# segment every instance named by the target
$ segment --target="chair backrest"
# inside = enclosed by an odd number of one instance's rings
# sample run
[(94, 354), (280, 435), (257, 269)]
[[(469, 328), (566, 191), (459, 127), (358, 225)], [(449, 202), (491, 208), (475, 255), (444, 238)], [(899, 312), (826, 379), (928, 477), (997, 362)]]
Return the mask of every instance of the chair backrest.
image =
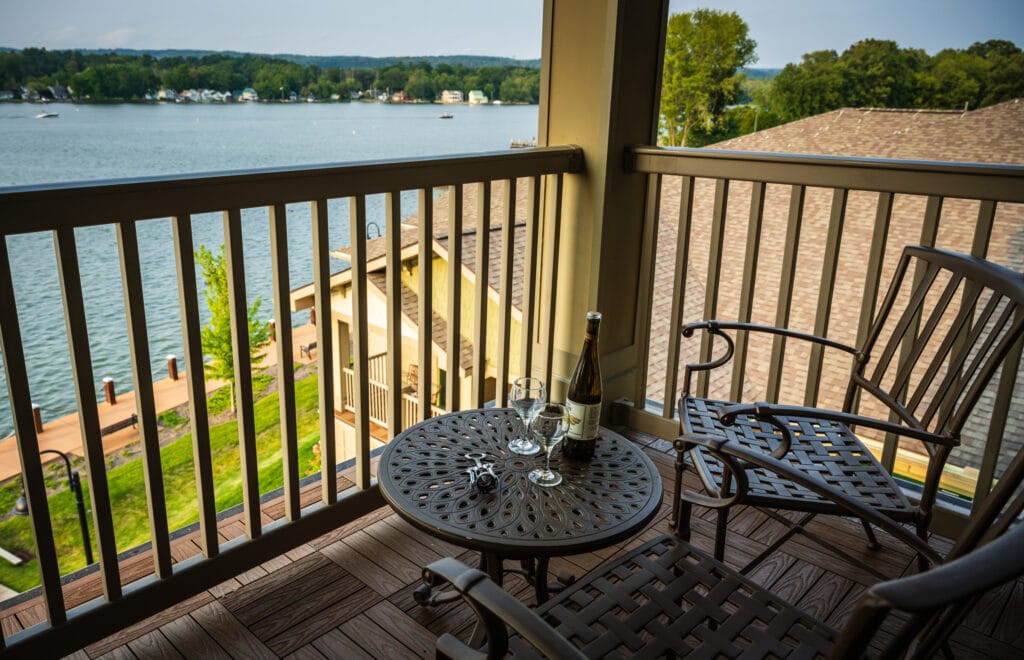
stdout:
[(956, 439), (968, 417), (1015, 342), (1024, 334), (1024, 274), (973, 256), (923, 246), (906, 246), (862, 350), (866, 357), (855, 369), (846, 397), (845, 409), (850, 410), (858, 396), (869, 393), (911, 426)]
[(862, 657), (865, 649), (884, 618), (894, 609), (910, 612), (882, 650), (880, 657), (933, 657), (961, 622), (973, 602), (986, 591), (1024, 575), (1024, 523), (1021, 519), (1024, 508), (1024, 449), (1020, 449), (1001, 476), (998, 483), (985, 500), (976, 506), (967, 525), (943, 564), (923, 573), (874, 585), (862, 597), (833, 651), (835, 657)]

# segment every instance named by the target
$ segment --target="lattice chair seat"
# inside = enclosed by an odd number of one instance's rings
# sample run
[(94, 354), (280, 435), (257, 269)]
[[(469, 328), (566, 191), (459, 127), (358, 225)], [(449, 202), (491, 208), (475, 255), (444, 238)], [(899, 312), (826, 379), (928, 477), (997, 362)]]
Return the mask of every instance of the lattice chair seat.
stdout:
[[(915, 509), (889, 474), (845, 424), (828, 420), (792, 418), (781, 416), (775, 420), (792, 428), (794, 440), (782, 460), (849, 496), (857, 499), (896, 520), (911, 522), (914, 518)], [(733, 441), (744, 447), (772, 454), (780, 444), (781, 433), (770, 422), (759, 420), (752, 414), (740, 415), (730, 424), (722, 423), (718, 411), (731, 403), (689, 396), (683, 399), (681, 415), (684, 434), (698, 434)], [(786, 477), (761, 468), (746, 469), (748, 488), (745, 503), (759, 506), (820, 513), (839, 513), (840, 509), (835, 504)], [(698, 446), (689, 454), (706, 489), (721, 493), (723, 482), (723, 464), (706, 447)]]
[[(559, 636), (568, 642), (587, 658), (738, 657), (775, 657), (807, 658), (826, 657), (838, 637), (835, 631), (673, 535), (664, 535), (647, 543), (534, 610)], [(530, 659), (548, 657), (520, 635), (512, 635), (508, 641), (508, 657)]]
[[(714, 656), (721, 653), (734, 657), (746, 651), (759, 657), (771, 653), (785, 658), (798, 649), (804, 657), (824, 656), (833, 644), (837, 633), (689, 545), (667, 535), (646, 544), (576, 590), (539, 612), (552, 627), (588, 657), (617, 657)], [(514, 657), (537, 658), (536, 651), (519, 636), (509, 641)]]

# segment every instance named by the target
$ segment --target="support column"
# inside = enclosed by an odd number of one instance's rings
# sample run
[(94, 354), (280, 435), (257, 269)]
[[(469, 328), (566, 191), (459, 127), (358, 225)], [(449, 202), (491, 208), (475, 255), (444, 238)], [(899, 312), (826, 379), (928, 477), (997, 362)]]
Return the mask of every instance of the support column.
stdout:
[[(655, 144), (657, 135), (662, 62), (669, 0), (545, 0), (542, 55), (539, 141), (541, 145), (575, 144), (583, 148), (585, 165), (583, 173), (565, 176), (562, 236), (559, 266), (552, 395), (561, 397), (582, 344), (587, 309), (595, 309), (603, 313), (600, 343), (605, 411), (615, 398), (632, 395), (637, 356), (635, 335), (646, 187), (644, 176), (624, 171), (624, 148), (637, 144)], [(545, 218), (553, 218), (551, 187), (546, 190)]]

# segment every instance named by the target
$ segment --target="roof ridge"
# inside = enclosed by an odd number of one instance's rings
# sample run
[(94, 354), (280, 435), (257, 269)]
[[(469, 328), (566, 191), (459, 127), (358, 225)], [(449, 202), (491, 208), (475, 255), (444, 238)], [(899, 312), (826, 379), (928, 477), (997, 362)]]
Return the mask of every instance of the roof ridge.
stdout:
[(935, 109), (895, 108), (873, 107), (860, 108), (852, 107), (839, 109), (839, 111), (875, 112), (896, 113), (929, 114), (966, 114), (974, 110), (952, 109)]

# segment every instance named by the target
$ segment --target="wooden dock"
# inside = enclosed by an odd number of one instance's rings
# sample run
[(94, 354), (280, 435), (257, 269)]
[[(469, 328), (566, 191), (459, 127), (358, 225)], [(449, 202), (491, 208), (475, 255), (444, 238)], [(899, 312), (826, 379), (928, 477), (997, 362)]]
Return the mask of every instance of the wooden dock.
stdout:
[[(83, 456), (83, 447), (78, 412), (51, 420), (43, 419), (43, 431), (38, 437), (40, 450), (53, 449), (76, 456)], [(184, 372), (179, 372), (178, 380), (173, 380), (169, 377), (154, 381), (154, 392), (157, 414), (172, 409), (188, 402), (188, 395)], [(100, 429), (123, 422), (137, 412), (134, 390), (116, 395), (116, 403), (112, 405), (104, 401), (97, 404)], [(15, 437), (11, 436), (0, 441), (0, 483), (20, 474), (21, 465)], [(300, 346), (315, 342), (316, 330), (315, 325), (307, 324), (295, 328), (293, 332), (293, 358), (296, 363), (307, 363), (315, 360), (316, 353), (311, 357), (300, 353)], [(139, 440), (138, 428), (129, 426), (103, 436), (104, 452), (111, 453)], [(276, 345), (272, 342), (266, 349), (262, 368), (274, 367), (277, 363)], [(206, 389), (208, 394), (221, 387), (226, 386), (226, 382), (207, 380)], [(52, 455), (46, 455), (43, 459), (60, 460)]]

